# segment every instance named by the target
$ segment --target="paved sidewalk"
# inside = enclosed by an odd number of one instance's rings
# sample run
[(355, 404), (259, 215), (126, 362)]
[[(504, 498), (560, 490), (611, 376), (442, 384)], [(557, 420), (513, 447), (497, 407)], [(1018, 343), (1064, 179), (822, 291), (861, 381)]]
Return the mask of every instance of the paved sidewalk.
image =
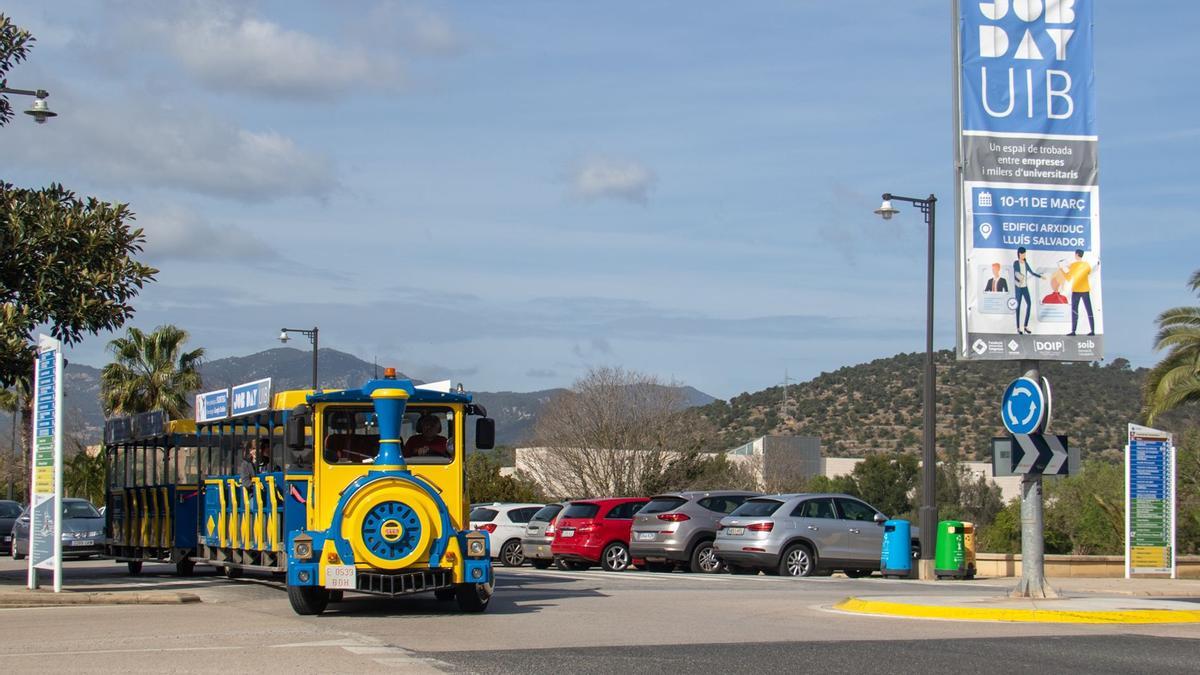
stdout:
[(51, 589), (43, 587), (37, 590), (22, 589), (18, 590), (8, 589), (0, 591), (0, 608), (9, 608), (84, 605), (170, 605), (202, 602), (200, 596), (190, 593), (162, 591), (110, 592), (90, 592), (65, 589), (59, 593), (54, 593)]
[[(1190, 597), (1200, 597), (1200, 579), (1138, 578), (1129, 579), (1119, 578), (1098, 578), (1062, 577), (1046, 579), (1049, 585), (1065, 595), (1082, 594), (1089, 594), (1154, 597), (1154, 596), (1183, 598)], [(1015, 588), (1019, 578), (989, 578), (974, 580), (970, 583), (990, 585), (1005, 589)], [(955, 582), (938, 582), (944, 584)]]

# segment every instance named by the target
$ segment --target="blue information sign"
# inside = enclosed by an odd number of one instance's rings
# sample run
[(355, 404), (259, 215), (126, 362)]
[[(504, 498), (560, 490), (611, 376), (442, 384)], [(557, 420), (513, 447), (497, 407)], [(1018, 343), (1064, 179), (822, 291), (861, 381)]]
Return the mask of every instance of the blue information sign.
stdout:
[(271, 378), (256, 381), (234, 386), (232, 390), (232, 415), (237, 416), (270, 409)]
[(229, 416), (229, 389), (223, 389), (196, 395), (194, 410), (196, 423), (201, 423), (225, 418)]
[(1027, 435), (1039, 432), (1046, 417), (1047, 403), (1043, 392), (1038, 383), (1029, 378), (1022, 377), (1013, 381), (1005, 391), (1001, 406), (1001, 416), (1006, 429), (1014, 435)]

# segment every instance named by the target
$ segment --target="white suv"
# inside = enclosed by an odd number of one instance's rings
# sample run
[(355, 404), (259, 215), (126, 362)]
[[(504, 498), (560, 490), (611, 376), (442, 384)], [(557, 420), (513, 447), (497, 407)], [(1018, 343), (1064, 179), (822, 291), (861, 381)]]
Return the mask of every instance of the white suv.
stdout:
[(497, 503), (475, 505), (469, 516), (470, 528), (486, 531), (489, 537), (489, 547), (492, 557), (499, 559), (504, 566), (514, 567), (522, 565), (525, 560), (521, 539), (525, 531), (526, 526), (534, 514), (544, 506), (543, 504), (523, 503)]

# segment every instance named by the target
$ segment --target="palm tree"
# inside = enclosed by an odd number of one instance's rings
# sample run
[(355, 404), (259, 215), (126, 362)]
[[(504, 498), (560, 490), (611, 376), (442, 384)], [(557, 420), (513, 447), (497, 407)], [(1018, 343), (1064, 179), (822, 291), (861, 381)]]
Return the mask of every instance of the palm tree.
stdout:
[(185, 417), (190, 407), (189, 395), (199, 389), (202, 383), (198, 368), (204, 356), (203, 347), (184, 353), (183, 346), (188, 338), (187, 332), (173, 325), (164, 325), (147, 334), (136, 328), (129, 328), (126, 336), (112, 340), (108, 346), (116, 359), (101, 371), (101, 401), (106, 415), (139, 413), (159, 409), (165, 411), (172, 419)]
[[(1152, 424), (1159, 415), (1189, 403), (1200, 402), (1200, 306), (1183, 306), (1170, 309), (1162, 313), (1157, 320), (1159, 330), (1156, 340), (1156, 350), (1171, 350), (1150, 373), (1145, 386), (1145, 403), (1143, 411), (1147, 424)], [(1200, 295), (1200, 269), (1191, 276), (1188, 286)]]
[(91, 456), (84, 449), (79, 448), (76, 454), (65, 463), (63, 473), (64, 495), (88, 499), (92, 504), (103, 504), (105, 496), (105, 482), (107, 478), (107, 469), (105, 457), (103, 452)]

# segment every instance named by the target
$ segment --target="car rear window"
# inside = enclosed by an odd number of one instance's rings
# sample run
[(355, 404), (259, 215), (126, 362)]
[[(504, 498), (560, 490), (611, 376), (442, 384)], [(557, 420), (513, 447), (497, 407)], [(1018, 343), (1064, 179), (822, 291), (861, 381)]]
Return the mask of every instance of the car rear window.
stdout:
[(9, 502), (11, 503), (0, 503), (0, 518), (17, 518), (21, 514), (22, 510), (18, 504)]
[(783, 502), (771, 499), (751, 499), (744, 503), (729, 515), (734, 516), (763, 517), (771, 515), (783, 505)]
[(591, 503), (572, 503), (565, 508), (561, 515), (562, 518), (594, 518), (597, 514), (599, 510), (599, 505)]
[(642, 514), (656, 514), (671, 511), (687, 503), (687, 500), (679, 497), (671, 496), (666, 497), (658, 497), (654, 498), (638, 511)]
[(497, 509), (485, 508), (480, 507), (472, 510), (469, 516), (469, 520), (473, 522), (490, 522), (494, 520), (498, 513)]
[(560, 504), (554, 504), (545, 506), (538, 510), (531, 519), (531, 521), (544, 522), (550, 522), (563, 510), (563, 506)]

